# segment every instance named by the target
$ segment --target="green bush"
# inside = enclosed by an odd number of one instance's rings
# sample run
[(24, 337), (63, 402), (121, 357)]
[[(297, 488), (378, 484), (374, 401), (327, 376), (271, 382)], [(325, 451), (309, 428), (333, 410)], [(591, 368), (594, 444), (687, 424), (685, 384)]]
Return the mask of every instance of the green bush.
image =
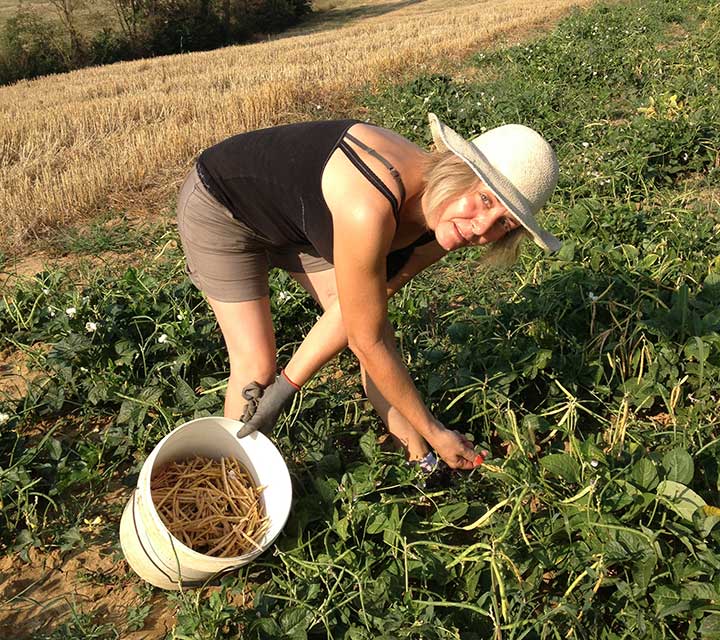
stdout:
[(133, 59), (136, 54), (136, 48), (126, 36), (112, 29), (105, 27), (95, 34), (90, 42), (88, 55), (90, 64), (99, 65), (110, 64), (114, 62)]
[(68, 52), (61, 47), (59, 28), (31, 11), (21, 9), (12, 17), (7, 20), (0, 33), (0, 84), (7, 84), (23, 78), (29, 78), (66, 71), (68, 67), (67, 60)]
[(145, 43), (151, 55), (162, 55), (210, 49), (225, 44), (225, 35), (220, 16), (211, 10), (207, 1), (189, 0), (162, 0), (153, 2), (151, 7), (144, 15), (142, 25)]

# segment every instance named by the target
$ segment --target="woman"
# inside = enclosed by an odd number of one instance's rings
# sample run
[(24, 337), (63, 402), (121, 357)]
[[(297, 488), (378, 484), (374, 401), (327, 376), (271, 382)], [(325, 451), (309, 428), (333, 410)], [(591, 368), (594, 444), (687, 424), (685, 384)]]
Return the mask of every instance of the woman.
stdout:
[[(241, 438), (259, 428), (268, 433), (301, 385), (348, 344), (359, 360), (366, 394), (392, 434), (404, 445), (409, 460), (429, 460), (431, 447), (451, 468), (470, 469), (481, 462), (469, 441), (434, 418), (425, 406), (397, 352), (387, 316), (387, 299), (415, 275), (450, 251), (469, 245), (514, 244), (526, 233), (547, 250), (557, 250), (560, 242), (538, 226), (534, 216), (547, 200), (557, 183), (558, 165), (550, 145), (533, 130), (518, 124), (498, 127), (468, 142), (430, 113), (430, 127), (439, 152), (429, 153), (392, 131), (354, 120), (292, 124), (246, 133), (228, 139), (204, 151), (182, 187), (178, 204), (178, 225), (191, 279), (206, 295), (221, 328), (229, 354), (230, 370), (224, 415), (247, 422), (237, 435)], [(268, 268), (281, 266), (315, 298), (324, 311), (280, 375), (276, 377), (276, 348), (269, 301)]]

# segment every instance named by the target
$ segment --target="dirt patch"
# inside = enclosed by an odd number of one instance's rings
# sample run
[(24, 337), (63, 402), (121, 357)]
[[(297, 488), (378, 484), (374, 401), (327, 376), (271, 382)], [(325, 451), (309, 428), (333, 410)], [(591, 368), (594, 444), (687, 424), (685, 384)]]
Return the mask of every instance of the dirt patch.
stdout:
[[(25, 257), (20, 257), (11, 263), (5, 265), (0, 273), (0, 294), (10, 294), (14, 288), (22, 281), (44, 271), (72, 270), (78, 277), (72, 279), (79, 286), (84, 285), (83, 274), (89, 275), (98, 268), (104, 268), (111, 269), (113, 273), (121, 272), (131, 266), (137, 266), (145, 263), (159, 252), (154, 246), (152, 249), (142, 249), (129, 252), (108, 251), (93, 255), (78, 255), (70, 254), (63, 256), (55, 256), (46, 251), (40, 251)], [(177, 243), (174, 239), (169, 243)]]
[[(0, 638), (28, 640), (57, 632), (79, 615), (87, 629), (97, 625), (111, 625), (123, 640), (159, 640), (168, 637), (177, 623), (178, 601), (167, 597), (171, 593), (153, 587), (137, 576), (124, 558), (120, 549), (118, 530), (120, 514), (130, 495), (129, 487), (116, 484), (98, 500), (98, 509), (90, 512), (79, 530), (88, 545), (85, 549), (63, 552), (59, 549), (45, 550), (30, 548), (24, 558), (15, 553), (0, 558)], [(252, 591), (248, 584), (242, 590), (230, 589), (224, 593), (227, 603), (238, 608), (252, 607)], [(218, 585), (203, 588), (201, 597), (206, 598), (222, 589)], [(79, 634), (80, 625), (75, 625), (69, 630)]]
[[(126, 562), (118, 559), (117, 554), (109, 542), (80, 552), (64, 555), (56, 549), (47, 554), (31, 548), (28, 563), (13, 555), (0, 559), (0, 599), (6, 603), (0, 611), (0, 637), (31, 638), (41, 633), (50, 633), (75, 612), (89, 615), (94, 620), (112, 624), (126, 631), (121, 637), (133, 640), (164, 638), (174, 624), (175, 615), (161, 592), (153, 593), (148, 591), (140, 580), (132, 574)], [(127, 631), (128, 614), (144, 605), (152, 607), (140, 631)]]
[(29, 348), (27, 352), (14, 349), (8, 349), (0, 353), (0, 402), (18, 400), (26, 395), (29, 384), (41, 374), (31, 364), (35, 356), (47, 351), (50, 346), (39, 343)]

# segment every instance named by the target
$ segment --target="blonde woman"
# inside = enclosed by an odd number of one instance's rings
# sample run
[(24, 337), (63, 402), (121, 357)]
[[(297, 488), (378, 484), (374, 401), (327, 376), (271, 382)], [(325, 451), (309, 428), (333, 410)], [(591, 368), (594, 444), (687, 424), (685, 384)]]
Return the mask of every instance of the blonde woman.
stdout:
[[(359, 360), (366, 395), (391, 432), (403, 444), (409, 460), (429, 462), (434, 452), (452, 468), (471, 469), (482, 461), (463, 435), (442, 425), (426, 407), (396, 349), (387, 314), (387, 300), (415, 275), (450, 251), (473, 245), (494, 245), (504, 250), (514, 249), (525, 234), (546, 250), (558, 250), (559, 241), (540, 227), (534, 218), (557, 184), (558, 165), (551, 147), (537, 132), (518, 124), (495, 128), (468, 142), (430, 113), (430, 124), (437, 151), (430, 153), (390, 130), (353, 120), (299, 123), (236, 135), (204, 151), (182, 187), (178, 204), (178, 224), (190, 278), (209, 300), (224, 337), (231, 367), (224, 409), (225, 416), (246, 422), (237, 435), (242, 438), (258, 429), (269, 432), (294, 395), (323, 365), (348, 345)], [(272, 266), (283, 268), (315, 298), (324, 312), (278, 376), (267, 272)]]

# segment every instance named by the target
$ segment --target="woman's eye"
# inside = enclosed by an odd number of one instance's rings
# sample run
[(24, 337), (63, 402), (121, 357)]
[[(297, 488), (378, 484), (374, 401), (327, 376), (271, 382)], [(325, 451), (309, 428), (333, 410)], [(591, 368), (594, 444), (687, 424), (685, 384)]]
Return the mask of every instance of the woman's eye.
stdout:
[(485, 194), (480, 194), (481, 196), (482, 203), (488, 206), (491, 204), (490, 201), (489, 197)]
[(511, 229), (510, 221), (506, 217), (502, 217), (497, 220), (506, 232), (510, 231)]

